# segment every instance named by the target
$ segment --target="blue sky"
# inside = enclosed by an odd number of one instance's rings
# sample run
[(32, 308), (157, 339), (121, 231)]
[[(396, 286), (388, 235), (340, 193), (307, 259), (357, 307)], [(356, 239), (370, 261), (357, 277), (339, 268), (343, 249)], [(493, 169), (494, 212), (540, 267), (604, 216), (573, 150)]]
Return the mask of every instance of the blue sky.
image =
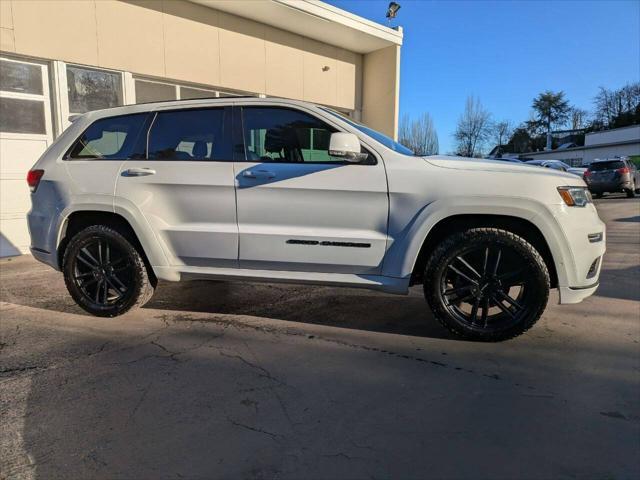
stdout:
[[(528, 119), (532, 100), (542, 90), (564, 90), (572, 105), (589, 110), (598, 87), (617, 88), (630, 81), (640, 81), (640, 0), (616, 1), (433, 1), (395, 0), (402, 5), (394, 24), (405, 28), (401, 61), (400, 113), (419, 114), (425, 110), (432, 115), (438, 132), (441, 154), (453, 150), (452, 133), (468, 95), (476, 95), (497, 120), (507, 119), (517, 123)], [(347, 0), (325, 0), (331, 4), (374, 21), (386, 24), (385, 13), (389, 1)]]

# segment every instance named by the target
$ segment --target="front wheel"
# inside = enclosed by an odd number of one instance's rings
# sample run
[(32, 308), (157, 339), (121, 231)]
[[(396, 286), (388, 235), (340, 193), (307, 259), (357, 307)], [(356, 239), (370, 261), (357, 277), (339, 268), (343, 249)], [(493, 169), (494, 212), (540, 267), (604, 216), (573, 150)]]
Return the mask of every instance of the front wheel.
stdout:
[(504, 230), (493, 228), (476, 228), (454, 234), (444, 240), (436, 249), (427, 263), (424, 278), (424, 288), (425, 296), (436, 318), (453, 333), (472, 340), (493, 341), (505, 340), (521, 334), (533, 326), (542, 314), (547, 304), (550, 285), (549, 273), (544, 260), (535, 248), (521, 237)]
[(154, 291), (154, 279), (149, 274), (143, 258), (133, 244), (117, 230), (103, 225), (95, 225), (82, 230), (72, 238), (65, 252), (62, 266), (67, 289), (77, 304), (91, 314), (104, 317), (113, 317), (145, 304), (151, 297)]

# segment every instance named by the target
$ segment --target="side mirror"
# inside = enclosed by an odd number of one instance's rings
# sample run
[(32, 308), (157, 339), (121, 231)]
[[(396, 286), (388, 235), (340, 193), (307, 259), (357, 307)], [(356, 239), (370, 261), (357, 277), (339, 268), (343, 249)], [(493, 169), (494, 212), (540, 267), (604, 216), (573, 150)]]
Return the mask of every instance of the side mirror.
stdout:
[(361, 148), (359, 140), (355, 134), (342, 132), (336, 132), (331, 134), (328, 154), (332, 157), (336, 157), (351, 163), (358, 163), (368, 159), (368, 153), (361, 153)]

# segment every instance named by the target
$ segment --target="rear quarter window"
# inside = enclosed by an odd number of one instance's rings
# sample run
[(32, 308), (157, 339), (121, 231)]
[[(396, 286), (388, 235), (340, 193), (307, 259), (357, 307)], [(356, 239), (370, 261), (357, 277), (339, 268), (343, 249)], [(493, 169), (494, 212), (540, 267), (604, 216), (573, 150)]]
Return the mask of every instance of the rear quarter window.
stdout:
[(148, 113), (140, 113), (106, 118), (98, 120), (89, 126), (75, 142), (65, 158), (74, 159), (137, 159), (145, 157), (144, 144), (141, 140), (141, 135)]

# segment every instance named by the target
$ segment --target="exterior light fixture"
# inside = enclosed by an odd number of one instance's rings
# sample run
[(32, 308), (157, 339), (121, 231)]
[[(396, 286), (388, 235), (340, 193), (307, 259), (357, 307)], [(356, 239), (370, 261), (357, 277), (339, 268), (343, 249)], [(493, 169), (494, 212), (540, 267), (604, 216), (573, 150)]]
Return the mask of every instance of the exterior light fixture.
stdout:
[(392, 2), (389, 3), (388, 9), (386, 14), (386, 18), (390, 20), (397, 17), (396, 16), (398, 11), (401, 7), (398, 3), (392, 1)]

